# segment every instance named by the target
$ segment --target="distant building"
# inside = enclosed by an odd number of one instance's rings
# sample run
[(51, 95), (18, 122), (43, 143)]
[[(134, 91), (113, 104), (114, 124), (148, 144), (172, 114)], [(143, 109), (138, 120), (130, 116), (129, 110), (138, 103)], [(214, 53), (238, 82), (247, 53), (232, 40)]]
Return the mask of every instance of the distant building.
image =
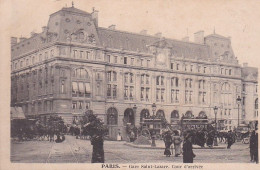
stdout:
[[(152, 115), (151, 103), (156, 103), (157, 108), (155, 114), (163, 116), (170, 122), (178, 122), (183, 114), (196, 117), (205, 115), (211, 120), (215, 119), (213, 107), (218, 106), (217, 120), (223, 120), (225, 129), (232, 129), (237, 126), (238, 116), (238, 107), (236, 99), (239, 95), (243, 100), (240, 105), (240, 117), (241, 123), (256, 120), (258, 116), (258, 102), (257, 85), (258, 69), (246, 66), (240, 66), (233, 52), (230, 39), (216, 34), (205, 36), (203, 30), (195, 33), (195, 42), (190, 42), (187, 36), (183, 41), (165, 38), (159, 33), (153, 36), (147, 34), (145, 30), (139, 34), (116, 30), (115, 25), (106, 28), (98, 27), (98, 11), (94, 10), (91, 14), (73, 7), (68, 7), (60, 10), (50, 15), (48, 24), (43, 28), (41, 33), (32, 33), (30, 38), (20, 38), (19, 43), (15, 37), (11, 37), (11, 66), (12, 70), (11, 77), (11, 107), (21, 106), (26, 116), (46, 116), (57, 114), (63, 117), (67, 123), (71, 123), (75, 117), (90, 109), (109, 125), (109, 136), (115, 140), (119, 131), (125, 139), (125, 125), (129, 123), (138, 127), (146, 115)], [(132, 108), (137, 105), (136, 113)]]

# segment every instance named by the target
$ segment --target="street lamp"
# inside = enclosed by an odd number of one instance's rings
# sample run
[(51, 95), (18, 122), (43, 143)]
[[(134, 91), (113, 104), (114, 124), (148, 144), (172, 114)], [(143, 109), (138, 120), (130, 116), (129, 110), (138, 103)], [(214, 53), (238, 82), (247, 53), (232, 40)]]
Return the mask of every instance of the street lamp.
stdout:
[[(216, 106), (212, 109), (214, 109), (215, 117), (215, 129), (217, 132), (217, 115), (218, 107)], [(218, 146), (217, 138), (215, 134), (214, 139), (214, 146)]]
[(217, 131), (217, 115), (218, 107), (216, 106), (212, 109), (214, 109), (215, 117), (215, 127)]
[(152, 142), (151, 146), (154, 147), (156, 146), (155, 141), (155, 124), (154, 120), (155, 118), (156, 104), (154, 103), (152, 104), (153, 118), (153, 129), (152, 133), (153, 131), (152, 138)]
[(241, 99), (239, 95), (236, 100), (238, 105), (238, 127), (239, 125), (239, 106), (241, 102)]

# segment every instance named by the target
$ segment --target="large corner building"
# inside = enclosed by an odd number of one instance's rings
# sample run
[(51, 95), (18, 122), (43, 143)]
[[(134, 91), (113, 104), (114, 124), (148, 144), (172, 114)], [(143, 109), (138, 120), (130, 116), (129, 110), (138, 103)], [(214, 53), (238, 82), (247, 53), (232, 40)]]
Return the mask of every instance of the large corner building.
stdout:
[[(190, 42), (188, 38), (179, 40), (164, 38), (161, 33), (154, 35), (148, 35), (145, 30), (138, 33), (134, 33), (116, 30), (114, 24), (107, 28), (98, 27), (98, 10), (91, 13), (80, 10), (74, 7), (68, 7), (51, 14), (47, 26), (42, 27), (42, 33), (31, 33), (31, 37), (27, 38), (21, 37), (18, 42), (17, 38), (11, 37), (11, 106), (21, 106), (26, 116), (47, 116), (55, 114), (62, 116), (67, 123), (71, 123), (74, 118), (91, 109), (109, 126), (109, 134), (114, 140), (119, 131), (125, 138), (125, 127), (127, 123), (138, 126), (142, 123), (144, 117), (152, 114), (152, 103), (157, 104), (155, 114), (163, 116), (173, 124), (179, 121), (182, 114), (191, 117), (206, 116), (210, 119), (215, 120), (214, 106), (219, 107), (215, 119), (223, 121), (222, 129), (232, 129), (237, 126), (238, 120), (242, 123), (248, 123), (258, 118), (258, 96), (257, 91), (258, 69), (246, 65), (240, 66), (232, 48), (230, 38), (215, 34), (204, 36), (204, 32), (200, 31), (194, 34), (195, 42)], [(236, 100), (239, 95), (242, 100), (239, 105)], [(133, 109), (134, 105), (138, 109)]]

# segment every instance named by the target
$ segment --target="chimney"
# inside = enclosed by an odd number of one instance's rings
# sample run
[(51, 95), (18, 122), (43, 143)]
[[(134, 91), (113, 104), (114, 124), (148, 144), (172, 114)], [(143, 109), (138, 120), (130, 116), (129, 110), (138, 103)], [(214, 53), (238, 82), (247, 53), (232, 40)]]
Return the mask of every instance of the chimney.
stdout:
[(19, 40), (19, 42), (21, 42), (27, 39), (24, 37), (20, 37)]
[(31, 32), (31, 37), (32, 37), (36, 34), (33, 30), (33, 32)]
[(248, 67), (248, 63), (243, 63), (243, 67)]
[(155, 34), (156, 37), (161, 38), (162, 36), (162, 34), (163, 33), (159, 32)]
[(96, 27), (98, 27), (98, 12), (100, 11), (95, 10), (95, 9), (93, 6), (91, 16), (94, 21)]
[(142, 30), (140, 33), (140, 34), (145, 35), (147, 35), (147, 30)]
[(115, 30), (116, 25), (110, 25), (108, 28), (112, 30)]
[(189, 37), (187, 36), (183, 38), (182, 37), (182, 41), (187, 42), (189, 42)]
[(11, 37), (11, 46), (18, 44), (17, 43), (17, 37)]
[(42, 28), (42, 32), (46, 32), (47, 28), (48, 27), (44, 26)]
[(194, 34), (194, 41), (195, 43), (204, 44), (204, 31), (199, 31), (195, 33)]

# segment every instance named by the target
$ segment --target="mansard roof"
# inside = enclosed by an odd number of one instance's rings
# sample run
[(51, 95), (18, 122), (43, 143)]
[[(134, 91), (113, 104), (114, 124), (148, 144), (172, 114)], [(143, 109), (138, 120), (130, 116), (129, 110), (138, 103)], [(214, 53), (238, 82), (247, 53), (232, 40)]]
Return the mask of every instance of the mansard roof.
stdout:
[(148, 47), (152, 45), (159, 45), (160, 41), (165, 41), (167, 45), (168, 46), (166, 47), (171, 49), (174, 56), (178, 57), (197, 58), (209, 58), (209, 47), (203, 44), (200, 44), (171, 39), (165, 38), (155, 37), (157, 36), (145, 35), (136, 33), (132, 33), (123, 31), (115, 30), (104, 28), (99, 27), (98, 30), (99, 38), (102, 46), (109, 48), (122, 49), (129, 51), (133, 51), (147, 53), (149, 49)]

